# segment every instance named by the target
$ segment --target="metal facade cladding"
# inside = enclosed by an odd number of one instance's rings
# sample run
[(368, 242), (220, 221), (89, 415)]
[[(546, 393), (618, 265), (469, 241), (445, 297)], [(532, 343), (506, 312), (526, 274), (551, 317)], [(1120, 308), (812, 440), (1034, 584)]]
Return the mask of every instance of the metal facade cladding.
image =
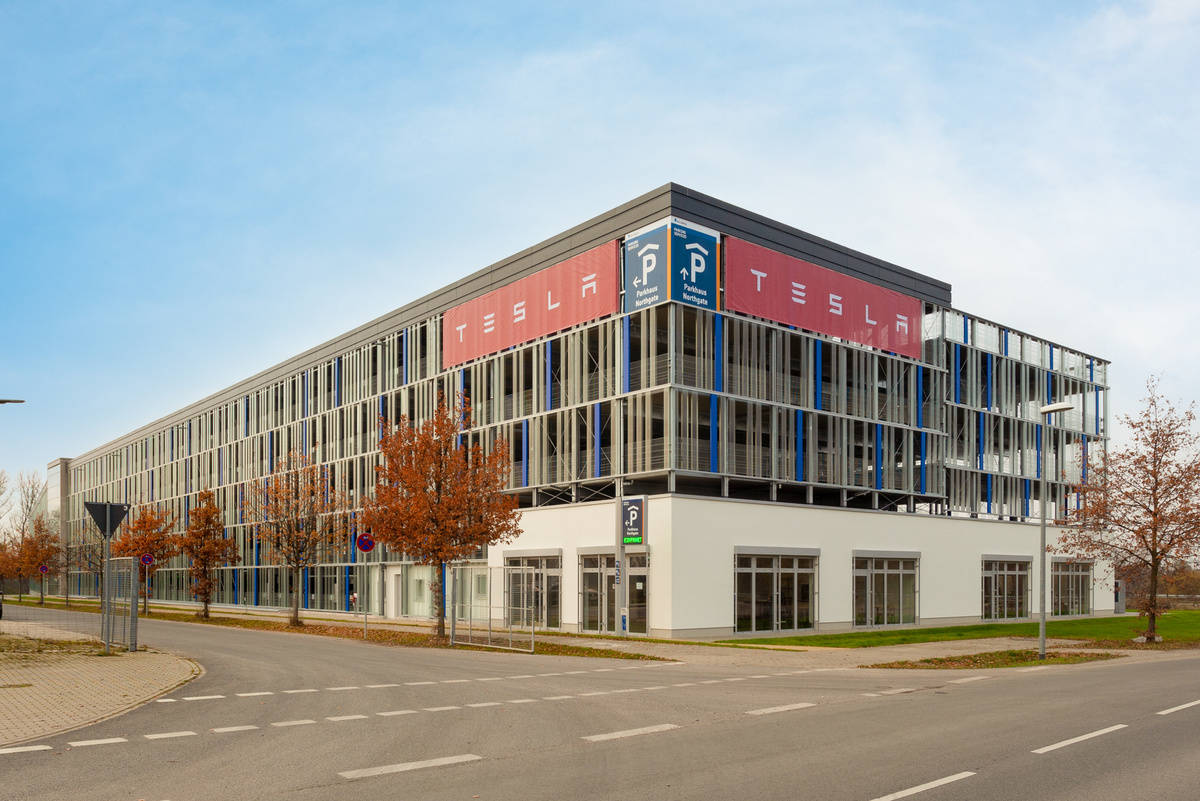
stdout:
[(915, 358), (922, 356), (921, 327), (923, 304), (920, 300), (727, 235), (725, 239), (725, 309), (745, 313)]
[(443, 369), (585, 322), (617, 312), (619, 299), (618, 241), (613, 240), (446, 311), (442, 319)]

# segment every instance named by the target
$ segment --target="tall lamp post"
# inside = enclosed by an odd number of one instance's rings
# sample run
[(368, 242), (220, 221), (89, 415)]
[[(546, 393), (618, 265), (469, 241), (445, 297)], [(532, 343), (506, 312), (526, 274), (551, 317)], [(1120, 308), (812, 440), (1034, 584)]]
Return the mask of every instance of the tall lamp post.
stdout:
[[(1046, 655), (1046, 622), (1047, 618), (1046, 591), (1047, 576), (1046, 569), (1046, 539), (1048, 499), (1047, 494), (1048, 488), (1046, 462), (1046, 455), (1048, 451), (1048, 436), (1043, 436), (1040, 470), (1041, 475), (1040, 488), (1041, 512), (1039, 566), (1040, 576), (1039, 583), (1040, 605), (1039, 634), (1039, 660), (1044, 660)], [(1068, 411), (1075, 407), (1069, 402), (1061, 402), (1041, 406), (1039, 412), (1048, 426), (1049, 416), (1057, 412)], [(1047, 428), (1042, 429), (1048, 432)]]

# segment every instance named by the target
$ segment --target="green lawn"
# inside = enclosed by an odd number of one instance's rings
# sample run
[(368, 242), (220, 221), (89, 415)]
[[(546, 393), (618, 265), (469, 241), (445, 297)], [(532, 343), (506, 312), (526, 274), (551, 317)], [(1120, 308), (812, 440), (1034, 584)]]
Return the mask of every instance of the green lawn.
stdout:
[(1123, 655), (1104, 652), (1064, 651), (1048, 651), (1044, 660), (1039, 659), (1037, 649), (1010, 650), (946, 657), (927, 658), (915, 661), (899, 661), (862, 666), (868, 668), (913, 669), (985, 669), (1053, 665), (1070, 664), (1119, 658)]
[[(819, 647), (865, 647), (995, 637), (1037, 637), (1039, 625), (1035, 622), (1001, 623), (933, 628), (891, 629), (835, 634), (729, 640), (723, 641), (745, 644), (812, 646)], [(1047, 637), (1100, 641), (1111, 648), (1113, 641), (1128, 642), (1144, 630), (1146, 620), (1136, 617), (1104, 617), (1047, 622)], [(1164, 645), (1187, 643), (1200, 646), (1200, 610), (1176, 610), (1162, 615), (1158, 621), (1158, 633), (1167, 641)]]

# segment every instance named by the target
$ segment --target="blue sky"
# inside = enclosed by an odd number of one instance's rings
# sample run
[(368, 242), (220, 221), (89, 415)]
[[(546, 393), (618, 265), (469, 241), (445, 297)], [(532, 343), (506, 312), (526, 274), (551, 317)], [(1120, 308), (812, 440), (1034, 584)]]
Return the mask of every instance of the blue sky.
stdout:
[(0, 407), (0, 470), (42, 470), (53, 457), (77, 455), (670, 180), (953, 283), (956, 306), (1113, 360), (1113, 411), (1133, 410), (1152, 371), (1175, 399), (1200, 398), (1200, 348), (1195, 330), (1200, 209), (1200, 1), (1107, 3), (861, 3), (834, 10), (824, 3), (531, 4), (0, 2), (0, 397), (25, 397), (26, 405)]

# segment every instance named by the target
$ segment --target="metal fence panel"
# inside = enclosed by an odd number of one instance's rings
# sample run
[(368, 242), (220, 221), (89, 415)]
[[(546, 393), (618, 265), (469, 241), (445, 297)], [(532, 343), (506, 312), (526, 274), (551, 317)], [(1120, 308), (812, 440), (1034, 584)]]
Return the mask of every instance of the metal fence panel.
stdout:
[(535, 648), (536, 634), (535, 594), (528, 589), (534, 587), (535, 569), (530, 566), (486, 566), (465, 565), (453, 567), (450, 572), (451, 643), (533, 652)]

